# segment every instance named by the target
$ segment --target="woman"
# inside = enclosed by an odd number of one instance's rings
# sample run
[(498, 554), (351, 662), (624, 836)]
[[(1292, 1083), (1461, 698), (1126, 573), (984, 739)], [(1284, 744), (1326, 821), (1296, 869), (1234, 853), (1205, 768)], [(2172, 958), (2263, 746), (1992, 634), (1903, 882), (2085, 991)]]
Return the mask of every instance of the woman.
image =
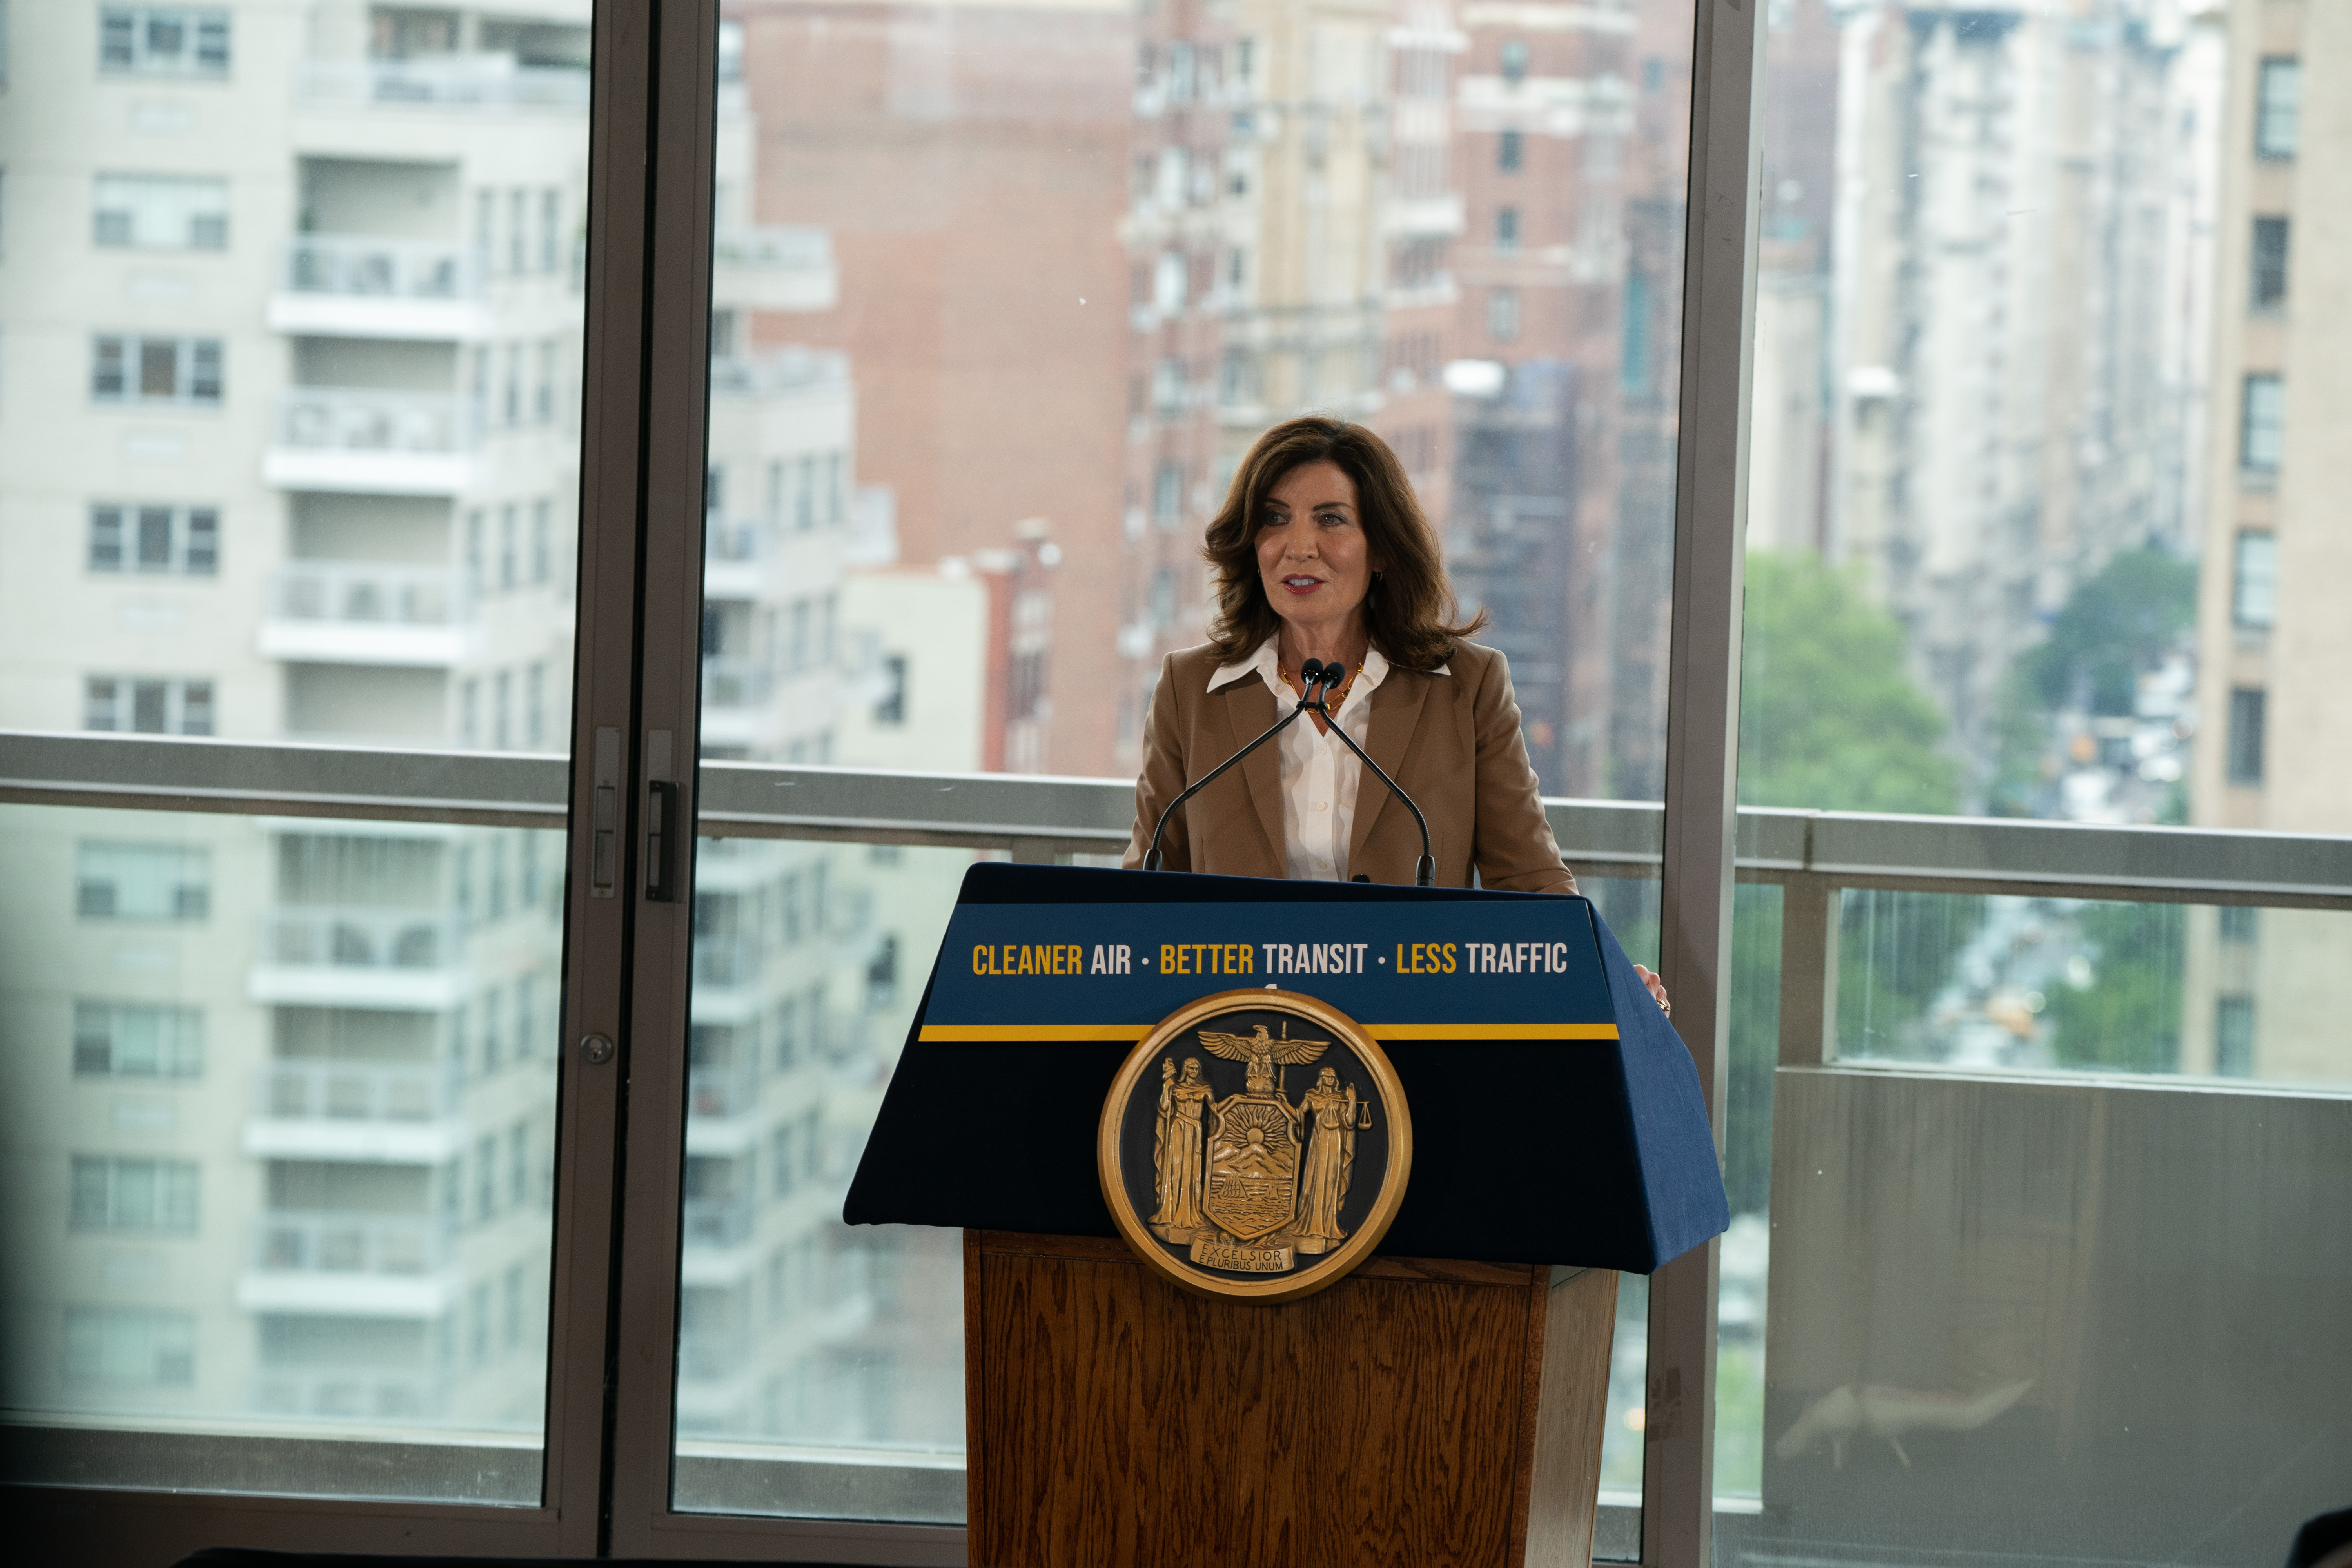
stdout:
[[(1485, 889), (1564, 894), (1577, 890), (1541, 808), (1504, 656), (1465, 640), (1487, 624), (1483, 614), (1463, 623), (1434, 538), (1395, 455), (1370, 430), (1336, 419), (1308, 416), (1269, 428), (1242, 463), (1204, 543), (1217, 597), (1210, 643), (1167, 657), (1146, 723), (1134, 828), (1124, 865), (1139, 868), (1164, 805), (1276, 721), (1296, 700), (1306, 661), (1338, 662), (1347, 673), (1326, 706), (1426, 814), (1439, 886), (1467, 887), (1473, 868)], [(1410, 883), (1422, 845), (1412, 814), (1310, 713), (1194, 797), (1171, 819), (1161, 843), (1166, 868), (1230, 875)], [(1664, 988), (1645, 968), (1641, 973), (1664, 1006)]]

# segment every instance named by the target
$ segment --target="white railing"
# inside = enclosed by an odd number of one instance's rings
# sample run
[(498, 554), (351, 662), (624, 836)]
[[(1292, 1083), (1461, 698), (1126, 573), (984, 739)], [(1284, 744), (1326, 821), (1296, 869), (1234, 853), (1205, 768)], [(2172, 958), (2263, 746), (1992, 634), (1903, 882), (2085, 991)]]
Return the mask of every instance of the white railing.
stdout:
[(698, 1064), (690, 1067), (688, 1083), (688, 1110), (691, 1116), (722, 1119), (745, 1114), (755, 1106), (761, 1079), (755, 1063), (740, 1062), (715, 1067)]
[(418, 1276), (433, 1272), (449, 1261), (455, 1239), (446, 1221), (428, 1215), (365, 1214), (339, 1211), (271, 1210), (263, 1213), (255, 1228), (254, 1267), (259, 1270), (278, 1272)]
[(713, 260), (717, 264), (805, 269), (831, 268), (834, 259), (829, 232), (825, 228), (805, 226), (778, 226), (718, 229), (713, 236)]
[(282, 287), (294, 293), (438, 300), (472, 297), (478, 282), (466, 252), (456, 242), (352, 235), (304, 235), (286, 242)]
[(713, 515), (706, 523), (706, 557), (712, 562), (753, 563), (774, 555), (779, 542), (777, 524), (761, 520), (723, 521)]
[(704, 658), (702, 697), (705, 708), (724, 709), (757, 708), (765, 705), (772, 696), (775, 679), (773, 668), (764, 661), (746, 657), (721, 655)]
[(789, 348), (756, 355), (714, 357), (709, 366), (710, 390), (715, 394), (762, 395), (793, 393), (834, 386), (847, 387), (850, 379), (846, 356), (837, 353)]
[(462, 1094), (461, 1079), (455, 1064), (354, 1062), (280, 1058), (262, 1064), (256, 1075), (256, 1114), (266, 1119), (423, 1122), (455, 1115)]
[(687, 1198), (682, 1201), (682, 1223), (685, 1244), (690, 1247), (728, 1247), (739, 1245), (749, 1239), (752, 1226), (753, 1205), (748, 1198)]
[(340, 387), (295, 387), (285, 394), (280, 407), (279, 439), (284, 446), (300, 449), (445, 454), (469, 450), (475, 443), (475, 425), (467, 405), (455, 395)]
[(769, 947), (748, 938), (697, 937), (694, 945), (694, 977), (696, 984), (718, 987), (737, 987), (754, 984), (763, 972)]
[(321, 1367), (264, 1367), (254, 1375), (253, 1408), (274, 1415), (378, 1421), (430, 1420), (441, 1416), (446, 1398), (446, 1380), (436, 1373), (360, 1366), (337, 1365)]
[(418, 971), (444, 969), (455, 963), (463, 945), (463, 925), (438, 911), (341, 907), (283, 906), (265, 916), (262, 944), (263, 963), (282, 965)]
[(281, 564), (273, 573), (269, 605), (272, 616), (296, 621), (433, 626), (461, 625), (472, 619), (472, 600), (465, 575), (453, 568), (353, 562), (297, 560)]
[(446, 108), (464, 107), (586, 112), (590, 102), (590, 74), (584, 69), (523, 67), (509, 54), (454, 54), (398, 59), (309, 60), (297, 66), (296, 94), (302, 100), (317, 103)]

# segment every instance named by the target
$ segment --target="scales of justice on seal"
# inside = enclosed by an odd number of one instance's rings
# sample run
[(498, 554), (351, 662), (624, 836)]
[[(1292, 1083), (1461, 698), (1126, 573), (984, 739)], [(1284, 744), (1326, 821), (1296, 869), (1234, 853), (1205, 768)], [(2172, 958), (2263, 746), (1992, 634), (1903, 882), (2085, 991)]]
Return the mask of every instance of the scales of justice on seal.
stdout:
[(1180, 1009), (1137, 1045), (1105, 1099), (1098, 1142), (1098, 1174), (1114, 1222), (1141, 1258), (1183, 1288), (1246, 1299), (1286, 1300), (1328, 1285), (1378, 1244), (1402, 1199), (1411, 1162), (1411, 1118), (1392, 1068), (1376, 1042), (1338, 1010), (1305, 994), (1240, 991), (1215, 994)]
[(1304, 1565), (1589, 1563), (1619, 1272), (1649, 1273), (1724, 1230), (1728, 1217), (1710, 1124), (1691, 1058), (1589, 901), (1577, 898), (984, 863), (970, 871), (844, 1206), (845, 1223), (948, 1226), (962, 1232), (967, 1555), (971, 1563)]

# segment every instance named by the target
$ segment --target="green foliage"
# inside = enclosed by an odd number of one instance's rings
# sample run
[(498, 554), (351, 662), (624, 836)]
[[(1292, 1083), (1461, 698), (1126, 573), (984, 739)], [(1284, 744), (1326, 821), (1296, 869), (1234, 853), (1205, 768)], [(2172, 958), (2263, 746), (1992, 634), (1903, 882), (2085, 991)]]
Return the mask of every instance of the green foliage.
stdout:
[(2047, 710), (2081, 704), (2098, 716), (2126, 716), (2133, 712), (2137, 672), (2156, 665), (2194, 617), (2197, 566), (2151, 546), (2115, 555), (2100, 573), (2079, 584), (2053, 625), (2049, 637), (2022, 661), (2035, 694)]
[(2175, 903), (2103, 903), (2084, 906), (2078, 918), (2081, 935), (2094, 957), (2095, 981), (2081, 992), (2062, 984), (2048, 996), (2043, 1016), (2058, 1066), (2072, 1068), (2104, 1068), (2129, 1071), (2167, 1072), (2178, 1068), (2184, 973), (2185, 908)]
[(1740, 730), (1739, 798), (1746, 805), (1881, 812), (1950, 814), (1958, 805), (1958, 766), (1939, 750), (1947, 730), (1943, 715), (1907, 677), (1906, 635), (1892, 616), (1869, 603), (1851, 575), (1810, 558), (1758, 552), (1748, 556)]

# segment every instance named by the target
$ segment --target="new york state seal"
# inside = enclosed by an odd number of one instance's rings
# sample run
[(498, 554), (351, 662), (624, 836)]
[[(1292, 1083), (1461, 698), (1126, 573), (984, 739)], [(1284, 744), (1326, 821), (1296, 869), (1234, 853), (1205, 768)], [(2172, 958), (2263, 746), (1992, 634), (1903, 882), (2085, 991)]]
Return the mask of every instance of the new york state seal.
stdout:
[(1298, 1299), (1338, 1281), (1372, 1251), (1394, 1216), (1407, 1186), (1412, 1150), (1410, 1114), (1393, 1069), (1376, 1041), (1345, 1015), (1311, 996), (1271, 990), (1237, 990), (1205, 996), (1173, 1013), (1140, 1042), (1123, 1065), (1104, 1104), (1098, 1137), (1098, 1170), (1106, 1199), (1123, 1237), (1147, 1265), (1197, 1294), (1271, 1303)]

